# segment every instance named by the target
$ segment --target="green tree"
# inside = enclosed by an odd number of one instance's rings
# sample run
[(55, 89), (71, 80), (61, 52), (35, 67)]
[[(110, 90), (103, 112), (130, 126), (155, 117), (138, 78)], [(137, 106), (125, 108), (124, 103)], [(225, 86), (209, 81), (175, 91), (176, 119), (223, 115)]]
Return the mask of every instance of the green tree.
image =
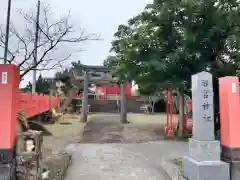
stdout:
[[(49, 90), (52, 86), (52, 82), (42, 77), (42, 75), (40, 74), (36, 82), (36, 93), (43, 94), (49, 94)], [(32, 87), (32, 83), (30, 81), (26, 87), (21, 89), (24, 92), (31, 92)]]
[(108, 56), (107, 59), (106, 58), (103, 62), (103, 66), (106, 67), (113, 67), (117, 66), (118, 62), (118, 59), (114, 56)]
[(78, 62), (72, 62), (71, 67), (67, 68), (62, 71), (56, 73), (55, 75), (55, 79), (56, 81), (60, 81), (65, 84), (64, 85), (62, 88), (63, 91), (66, 95), (69, 91), (69, 90), (75, 86), (82, 87), (82, 83), (76, 80), (75, 79), (73, 73), (74, 72), (78, 73), (78, 75), (80, 75), (82, 71), (80, 66), (78, 65), (81, 65), (81, 61), (76, 61)]
[[(184, 92), (189, 94), (191, 75), (204, 70), (208, 70), (214, 75), (216, 84), (217, 78), (226, 75), (234, 75), (238, 73), (239, 59), (239, 36), (240, 23), (239, 14), (239, 5), (238, 0), (155, 0), (153, 4), (148, 5), (144, 11), (130, 20), (127, 25), (120, 25), (115, 35), (116, 39), (112, 43), (112, 51), (116, 53), (115, 57), (108, 58), (106, 64), (114, 64), (116, 67), (116, 75), (120, 78), (135, 80), (140, 89), (151, 89), (158, 92), (165, 88), (178, 89), (182, 98)], [(183, 136), (182, 128), (178, 135)], [(219, 101), (217, 95), (215, 101)], [(216, 92), (218, 87), (214, 86)]]

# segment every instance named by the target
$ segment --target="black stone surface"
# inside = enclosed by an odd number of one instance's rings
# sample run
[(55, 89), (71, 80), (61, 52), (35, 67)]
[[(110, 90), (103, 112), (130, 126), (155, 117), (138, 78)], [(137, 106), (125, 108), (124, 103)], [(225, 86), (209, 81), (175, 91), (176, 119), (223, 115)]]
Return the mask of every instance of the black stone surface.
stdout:
[(229, 164), (230, 166), (230, 179), (233, 180), (239, 180), (240, 178), (240, 148), (230, 148), (222, 145), (221, 148), (222, 146), (221, 156), (221, 160)]
[(221, 150), (222, 148), (221, 154), (221, 158), (229, 161), (240, 161), (240, 148), (232, 148), (226, 147), (222, 145), (221, 146)]
[(4, 149), (0, 149), (0, 180), (14, 180), (16, 179), (16, 175), (15, 156), (16, 158), (15, 146), (14, 148)]
[(16, 175), (15, 166), (12, 164), (3, 164), (5, 165), (0, 165), (0, 180), (16, 180)]
[(11, 148), (9, 149), (0, 149), (0, 164), (7, 164), (12, 163), (15, 156), (15, 148)]
[(227, 159), (222, 159), (224, 162), (229, 163), (230, 167), (230, 180), (239, 180), (240, 178), (240, 161), (234, 161)]

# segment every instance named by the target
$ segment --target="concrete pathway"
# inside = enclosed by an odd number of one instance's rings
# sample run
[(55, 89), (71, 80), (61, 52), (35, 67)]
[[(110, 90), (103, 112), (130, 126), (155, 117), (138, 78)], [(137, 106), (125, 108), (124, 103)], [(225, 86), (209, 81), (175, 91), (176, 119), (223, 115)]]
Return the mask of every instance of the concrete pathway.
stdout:
[(171, 180), (167, 174), (162, 167), (164, 158), (179, 154), (173, 151), (180, 147), (186, 151), (185, 147), (179, 144), (172, 144), (160, 142), (150, 142), (152, 143), (130, 144), (86, 144), (72, 145), (67, 148), (73, 152), (72, 163), (67, 173), (66, 180), (114, 180), (112, 179), (119, 180), (129, 180), (130, 177), (133, 180)]
[(124, 142), (125, 138), (122, 138), (121, 134), (123, 127), (114, 116), (110, 116), (106, 117), (102, 116), (101, 118), (97, 118), (89, 122), (91, 126), (87, 125), (86, 134), (86, 139), (80, 144), (73, 144), (67, 147), (67, 151), (72, 153), (72, 162), (67, 173), (65, 180), (130, 180), (170, 180), (170, 178), (163, 168), (165, 160), (169, 158), (179, 157), (187, 153), (187, 144), (182, 142), (164, 141), (159, 141), (139, 143), (128, 143)]

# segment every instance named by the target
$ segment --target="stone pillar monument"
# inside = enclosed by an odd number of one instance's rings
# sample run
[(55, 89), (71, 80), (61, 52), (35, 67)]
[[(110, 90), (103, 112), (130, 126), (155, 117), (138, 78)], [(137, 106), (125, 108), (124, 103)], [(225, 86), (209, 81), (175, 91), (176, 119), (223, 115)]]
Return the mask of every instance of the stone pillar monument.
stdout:
[(229, 166), (227, 163), (220, 161), (220, 142), (215, 140), (214, 131), (214, 119), (213, 98), (212, 79), (212, 75), (207, 72), (201, 72), (192, 76), (192, 86), (193, 116), (193, 137), (189, 139), (189, 156), (183, 157), (182, 162), (182, 167), (184, 176), (189, 180), (230, 180), (229, 170)]
[(86, 70), (84, 73), (84, 87), (83, 94), (82, 103), (81, 118), (81, 122), (87, 122), (88, 112), (88, 82), (89, 80), (88, 73)]

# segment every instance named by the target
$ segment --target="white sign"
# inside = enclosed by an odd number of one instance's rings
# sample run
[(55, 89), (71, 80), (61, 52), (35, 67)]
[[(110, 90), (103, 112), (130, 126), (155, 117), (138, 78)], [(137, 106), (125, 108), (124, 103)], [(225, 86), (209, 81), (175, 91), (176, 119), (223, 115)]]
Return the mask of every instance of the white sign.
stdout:
[(8, 82), (8, 73), (6, 72), (2, 72), (2, 84), (7, 84)]
[(236, 93), (237, 92), (236, 87), (236, 83), (232, 82), (232, 93)]

